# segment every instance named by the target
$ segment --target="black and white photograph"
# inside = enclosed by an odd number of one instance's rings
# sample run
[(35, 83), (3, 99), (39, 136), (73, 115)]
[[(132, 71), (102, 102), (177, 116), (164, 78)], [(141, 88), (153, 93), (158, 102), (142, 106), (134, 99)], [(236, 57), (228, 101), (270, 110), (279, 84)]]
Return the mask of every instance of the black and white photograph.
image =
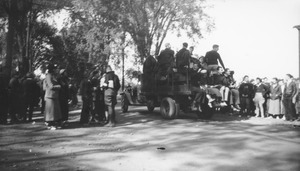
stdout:
[(300, 0), (0, 0), (0, 171), (203, 171), (300, 171)]

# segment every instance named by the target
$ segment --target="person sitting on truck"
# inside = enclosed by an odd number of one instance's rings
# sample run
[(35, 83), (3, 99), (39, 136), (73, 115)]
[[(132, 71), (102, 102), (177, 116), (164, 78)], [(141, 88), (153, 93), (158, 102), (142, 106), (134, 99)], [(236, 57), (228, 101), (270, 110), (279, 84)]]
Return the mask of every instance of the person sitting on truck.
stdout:
[(233, 111), (239, 111), (240, 109), (239, 104), (240, 106), (240, 98), (239, 91), (238, 91), (236, 82), (234, 78), (233, 79), (234, 71), (232, 71), (228, 68), (226, 69), (225, 70), (224, 75), (228, 81), (229, 83), (229, 102)]
[[(215, 88), (214, 91), (217, 89), (219, 92), (221, 96), (221, 101), (220, 105), (222, 106), (226, 106), (228, 105), (224, 102), (228, 100), (228, 97), (225, 97), (225, 91), (229, 91), (229, 87), (228, 89), (229, 83), (228, 81), (223, 74), (224, 71), (222, 67), (218, 66), (220, 67), (217, 67), (217, 74), (210, 76), (209, 81), (212, 88)], [(216, 93), (215, 91), (214, 93)]]
[(168, 72), (169, 74), (172, 67), (173, 66), (175, 61), (174, 60), (174, 52), (171, 48), (171, 47), (170, 43), (166, 43), (165, 46), (166, 48), (163, 50), (161, 52), (157, 58), (158, 68), (158, 76), (159, 76), (161, 80), (165, 80), (167, 78)]
[(176, 65), (178, 73), (179, 72), (185, 72), (187, 70), (190, 60), (190, 53), (188, 49), (187, 50), (188, 45), (189, 44), (185, 42), (184, 44), (183, 42), (183, 47), (180, 51), (179, 50), (175, 56), (176, 60)]
[(192, 110), (199, 109), (200, 112), (201, 110), (200, 104), (204, 103), (206, 93), (205, 89), (201, 88), (200, 85), (201, 78), (202, 76), (200, 71), (201, 71), (198, 63), (193, 63), (193, 66), (191, 70), (190, 68), (191, 80), (191, 88), (192, 92), (195, 96), (192, 105)]

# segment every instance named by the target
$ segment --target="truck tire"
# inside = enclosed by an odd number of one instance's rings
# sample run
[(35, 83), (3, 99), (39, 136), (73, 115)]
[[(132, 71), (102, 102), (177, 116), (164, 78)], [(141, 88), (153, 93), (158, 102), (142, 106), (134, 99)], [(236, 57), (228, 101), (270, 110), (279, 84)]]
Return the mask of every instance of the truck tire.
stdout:
[(154, 100), (147, 100), (147, 108), (149, 112), (153, 112), (154, 108), (155, 108), (154, 104)]
[(121, 108), (123, 113), (126, 113), (128, 111), (129, 103), (127, 98), (125, 94), (123, 94), (121, 100)]
[(163, 117), (163, 118), (168, 119), (172, 119), (176, 118), (176, 106), (175, 102), (172, 98), (168, 97), (165, 98), (161, 101), (160, 112)]

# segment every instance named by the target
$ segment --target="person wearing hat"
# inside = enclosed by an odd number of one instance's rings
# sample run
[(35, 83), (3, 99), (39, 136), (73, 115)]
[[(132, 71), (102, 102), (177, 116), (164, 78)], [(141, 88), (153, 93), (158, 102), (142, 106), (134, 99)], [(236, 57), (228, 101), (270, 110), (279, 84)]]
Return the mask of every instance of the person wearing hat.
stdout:
[(59, 91), (61, 87), (58, 82), (57, 79), (57, 71), (58, 73), (56, 66), (52, 64), (49, 64), (48, 68), (48, 72), (44, 81), (45, 87), (45, 122), (49, 123), (48, 124), (48, 129), (52, 130), (56, 130), (60, 125), (61, 118), (62, 118), (61, 114), (61, 110), (59, 102)]
[(115, 126), (116, 122), (115, 115), (115, 105), (117, 104), (117, 100), (116, 98), (118, 91), (120, 88), (120, 82), (118, 77), (114, 72), (111, 67), (112, 66), (107, 66), (106, 69), (106, 73), (104, 76), (103, 82), (100, 86), (104, 88), (104, 98), (106, 107), (108, 111), (108, 119), (107, 117), (108, 122), (108, 126)]
[(22, 99), (23, 101), (24, 109), (23, 107), (24, 116), (23, 121), (26, 122), (27, 118), (30, 123), (32, 120), (32, 116), (36, 100), (37, 96), (38, 96), (37, 91), (38, 87), (37, 83), (34, 79), (34, 74), (29, 72), (30, 73), (27, 73), (25, 78), (22, 83), (23, 93)]
[(283, 93), (283, 104), (285, 109), (285, 113), (284, 113), (286, 121), (292, 121), (296, 119), (296, 111), (295, 106), (297, 91), (297, 86), (295, 82), (293, 80), (293, 76), (290, 74), (286, 74), (285, 81), (286, 82), (285, 87)]
[(58, 82), (61, 87), (59, 91), (59, 100), (61, 111), (63, 125), (65, 125), (68, 120), (69, 111), (68, 107), (69, 91), (69, 79), (67, 73), (65, 69), (61, 69), (59, 72)]

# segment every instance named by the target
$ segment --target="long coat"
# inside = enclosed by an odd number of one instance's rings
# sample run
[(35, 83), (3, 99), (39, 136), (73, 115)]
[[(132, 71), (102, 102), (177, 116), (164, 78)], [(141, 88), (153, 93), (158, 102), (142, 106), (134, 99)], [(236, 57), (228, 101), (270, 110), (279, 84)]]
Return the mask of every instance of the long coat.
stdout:
[(271, 114), (280, 114), (281, 112), (281, 101), (282, 91), (280, 85), (275, 85), (277, 86), (270, 86), (270, 93), (269, 106), (268, 113)]
[(58, 83), (56, 78), (52, 74), (48, 73), (44, 81), (45, 87), (45, 100), (46, 104), (45, 109), (45, 121), (58, 121), (62, 118), (61, 113), (61, 111), (59, 101), (59, 92), (60, 86)]

